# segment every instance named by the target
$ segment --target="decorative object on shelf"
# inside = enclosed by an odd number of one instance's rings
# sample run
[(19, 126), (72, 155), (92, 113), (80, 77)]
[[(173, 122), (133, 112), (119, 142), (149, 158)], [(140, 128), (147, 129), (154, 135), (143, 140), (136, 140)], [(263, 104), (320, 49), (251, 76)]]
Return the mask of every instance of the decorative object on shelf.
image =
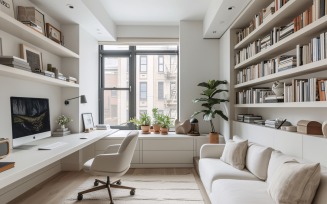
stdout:
[(282, 119), (278, 118), (276, 119), (269, 120), (265, 120), (265, 126), (278, 129), (284, 126), (291, 126), (292, 124), (290, 122), (285, 119)]
[(26, 60), (29, 64), (32, 70), (32, 72), (40, 72), (43, 70), (42, 63), (42, 53), (27, 46), (23, 44), (20, 44), (20, 54), (22, 58)]
[(324, 123), (323, 121), (322, 128), (322, 132), (325, 137), (327, 137), (327, 121), (325, 121)]
[(68, 82), (77, 83), (77, 79), (73, 77), (69, 76), (67, 77), (66, 78), (67, 83)]
[(190, 132), (191, 128), (191, 124), (189, 119), (183, 122), (180, 122), (177, 118), (175, 121), (175, 130), (176, 134), (186, 134)]
[(0, 56), (0, 64), (2, 64), (11, 67), (31, 72), (31, 68), (29, 64), (26, 60), (13, 56)]
[(0, 37), (0, 56), (3, 56), (2, 45), (2, 39)]
[(289, 132), (297, 132), (297, 126), (282, 126), (281, 129)]
[(45, 35), (45, 25), (44, 14), (43, 14), (39, 11), (33, 7), (28, 7), (18, 6), (18, 9), (17, 20), (21, 21), (24, 24), (39, 32), (44, 35)]
[(15, 18), (14, 7), (13, 0), (1, 0), (0, 7), (0, 11), (1, 11), (6, 14), (12, 17), (13, 18)]
[(50, 39), (60, 44), (61, 44), (61, 39), (62, 39), (61, 35), (61, 31), (56, 28), (50, 24), (48, 23), (46, 23), (46, 32), (47, 30), (46, 34), (47, 34), (46, 36)]
[(218, 80), (210, 80), (207, 82), (203, 82), (198, 84), (198, 86), (203, 87), (206, 89), (202, 91), (201, 95), (205, 97), (206, 98), (199, 98), (192, 101), (195, 103), (203, 103), (201, 104), (205, 109), (194, 113), (191, 117), (193, 118), (197, 115), (201, 113), (203, 113), (203, 118), (205, 121), (209, 121), (211, 126), (211, 133), (215, 133), (214, 134), (210, 134), (209, 133), (210, 137), (214, 137), (215, 139), (210, 139), (210, 142), (217, 141), (217, 144), (219, 139), (217, 132), (214, 127), (212, 119), (215, 118), (215, 115), (219, 115), (221, 117), (225, 120), (228, 121), (228, 117), (220, 110), (216, 109), (214, 105), (219, 104), (222, 102), (228, 102), (228, 100), (226, 99), (215, 98), (215, 94), (223, 92), (228, 92), (228, 90), (222, 89), (218, 89), (218, 86), (223, 84), (227, 84), (226, 80), (222, 81)]
[(164, 114), (160, 114), (159, 116), (160, 130), (161, 135), (167, 135), (171, 124), (171, 121), (169, 116)]
[(190, 122), (191, 126), (191, 128), (189, 132), (187, 134), (191, 136), (200, 136), (199, 129), (199, 124), (197, 119), (195, 118), (191, 118)]
[(300, 120), (297, 124), (297, 132), (306, 134), (317, 135), (323, 135), (322, 130), (322, 124), (316, 121)]
[(0, 138), (0, 159), (2, 159), (6, 157), (10, 152), (10, 146), (9, 139), (7, 138)]
[(283, 96), (284, 94), (284, 82), (281, 82), (277, 81), (275, 82), (274, 82), (272, 86), (272, 91), (276, 94), (277, 98), (279, 96)]
[(153, 132), (156, 134), (159, 134), (160, 133), (160, 129), (159, 118), (158, 108), (153, 108), (152, 110), (153, 120), (152, 124), (153, 128)]
[(52, 134), (53, 137), (59, 137), (67, 135), (71, 134), (70, 133), (69, 129), (67, 128), (66, 127), (67, 124), (73, 121), (72, 119), (64, 115), (62, 115), (58, 117), (57, 121), (56, 121), (59, 126), (61, 127), (55, 130)]
[(13, 168), (15, 166), (15, 162), (0, 162), (0, 173), (9, 169)]
[(88, 131), (93, 130), (94, 126), (93, 117), (92, 118), (92, 113), (83, 113), (82, 115), (84, 130), (86, 132), (90, 132)]
[(81, 98), (80, 101), (80, 103), (85, 104), (83, 103), (87, 103), (87, 101), (85, 95), (82, 95), (80, 96), (68, 99), (65, 100), (64, 104), (67, 105), (69, 104), (69, 100), (78, 99), (76, 98)]

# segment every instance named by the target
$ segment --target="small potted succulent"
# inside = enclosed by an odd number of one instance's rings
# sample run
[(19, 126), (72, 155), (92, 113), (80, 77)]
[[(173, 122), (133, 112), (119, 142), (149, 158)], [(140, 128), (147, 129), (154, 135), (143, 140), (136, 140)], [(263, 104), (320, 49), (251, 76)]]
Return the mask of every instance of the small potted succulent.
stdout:
[(153, 120), (152, 125), (153, 123), (153, 129), (155, 134), (159, 134), (160, 132), (160, 128), (159, 117), (158, 108), (153, 108), (152, 111), (153, 116)]
[(171, 126), (171, 121), (169, 116), (167, 115), (161, 114), (159, 115), (160, 131), (162, 135), (167, 135), (169, 130), (170, 124)]
[(151, 117), (146, 113), (142, 113), (140, 116), (141, 127), (142, 133), (146, 134), (150, 133)]
[(73, 121), (72, 120), (72, 119), (64, 115), (62, 115), (58, 117), (57, 121), (56, 121), (58, 125), (59, 125), (61, 129), (65, 129), (66, 128), (65, 125)]

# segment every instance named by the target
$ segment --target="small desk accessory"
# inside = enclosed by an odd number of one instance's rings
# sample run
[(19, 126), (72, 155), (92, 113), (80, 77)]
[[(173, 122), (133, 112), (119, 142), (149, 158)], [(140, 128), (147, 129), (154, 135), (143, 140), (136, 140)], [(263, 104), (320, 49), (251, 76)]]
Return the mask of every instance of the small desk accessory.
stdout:
[(10, 152), (10, 146), (9, 139), (5, 138), (0, 138), (0, 159), (2, 159), (7, 156)]

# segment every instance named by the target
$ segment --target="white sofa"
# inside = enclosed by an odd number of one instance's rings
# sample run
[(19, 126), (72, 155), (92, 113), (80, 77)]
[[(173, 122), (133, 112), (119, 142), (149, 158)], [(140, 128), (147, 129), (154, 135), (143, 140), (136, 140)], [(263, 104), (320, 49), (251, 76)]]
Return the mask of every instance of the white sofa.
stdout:
[[(280, 164), (286, 161), (296, 159), (289, 156), (279, 153), (270, 148), (261, 146), (253, 143), (249, 143), (247, 153), (245, 167), (243, 170), (236, 169), (220, 160), (224, 149), (225, 145), (221, 144), (207, 144), (202, 146), (200, 151), (199, 172), (201, 180), (210, 199), (212, 204), (273, 204), (275, 203), (267, 191), (269, 179), (278, 166)], [(313, 204), (327, 204), (327, 168), (321, 168), (321, 178), (319, 186), (314, 198)], [(274, 151), (273, 155), (280, 154), (280, 157), (276, 160), (271, 161), (271, 152)]]

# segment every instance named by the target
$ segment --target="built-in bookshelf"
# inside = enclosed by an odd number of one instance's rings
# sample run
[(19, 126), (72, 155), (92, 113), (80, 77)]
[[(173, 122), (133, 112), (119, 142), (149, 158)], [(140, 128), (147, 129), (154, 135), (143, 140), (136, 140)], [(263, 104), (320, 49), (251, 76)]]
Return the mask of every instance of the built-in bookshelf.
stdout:
[[(323, 113), (327, 105), (327, 101), (320, 101), (322, 97), (318, 96), (321, 93), (317, 82), (317, 95), (316, 99), (310, 96), (310, 100), (305, 102), (283, 102), (276, 99), (273, 103), (262, 100), (256, 101), (249, 101), (253, 104), (238, 104), (240, 93), (250, 90), (254, 91), (267, 88), (267, 95), (272, 97), (273, 92), (271, 92), (272, 82), (279, 81), (285, 82), (284, 88), (297, 81), (303, 80), (309, 83), (310, 79), (319, 80), (327, 79), (327, 60), (326, 53), (322, 54), (326, 57), (302, 64), (298, 64), (298, 50), (304, 45), (312, 44), (314, 38), (321, 38), (326, 35), (327, 19), (327, 7), (324, 6), (325, 10), (325, 14), (319, 16), (310, 22), (295, 29), (294, 32), (282, 39), (280, 39), (264, 49), (260, 49), (253, 51), (250, 45), (263, 39), (268, 35), (273, 32), (276, 27), (281, 28), (293, 22), (308, 14), (312, 8), (313, 3), (322, 2), (317, 0), (305, 0), (301, 1), (295, 0), (289, 0), (280, 8), (264, 19), (262, 23), (258, 26), (244, 38), (240, 38), (240, 34), (249, 24), (247, 22), (253, 21), (253, 17), (249, 16), (249, 12), (254, 8), (257, 12), (261, 12), (255, 5), (258, 0), (253, 0), (238, 18), (232, 26), (231, 38), (234, 39), (234, 44), (230, 44), (233, 50), (234, 60), (234, 64), (231, 68), (231, 81), (233, 81), (233, 93), (234, 97), (232, 106), (234, 116), (236, 119), (238, 114), (244, 114), (251, 113), (257, 115), (262, 115), (264, 119), (273, 119), (279, 116), (293, 120), (292, 124), (296, 126), (297, 121), (308, 118), (322, 122), (327, 119), (317, 114)], [(262, 74), (262, 70), (268, 70), (271, 68), (266, 63), (287, 54), (297, 56), (292, 60), (296, 61), (296, 65), (280, 71), (276, 69), (270, 73), (266, 74)], [(239, 60), (236, 55), (246, 49), (251, 50), (245, 59)], [(261, 5), (263, 10), (279, 0), (270, 0)], [(315, 87), (311, 87), (310, 93), (314, 93)], [(247, 73), (254, 74), (253, 77), (248, 77)], [(324, 38), (322, 41), (327, 42)], [(244, 102), (241, 103), (249, 103), (248, 101)], [(327, 5), (326, 0), (324, 5)], [(240, 81), (240, 76), (243, 77)]]

